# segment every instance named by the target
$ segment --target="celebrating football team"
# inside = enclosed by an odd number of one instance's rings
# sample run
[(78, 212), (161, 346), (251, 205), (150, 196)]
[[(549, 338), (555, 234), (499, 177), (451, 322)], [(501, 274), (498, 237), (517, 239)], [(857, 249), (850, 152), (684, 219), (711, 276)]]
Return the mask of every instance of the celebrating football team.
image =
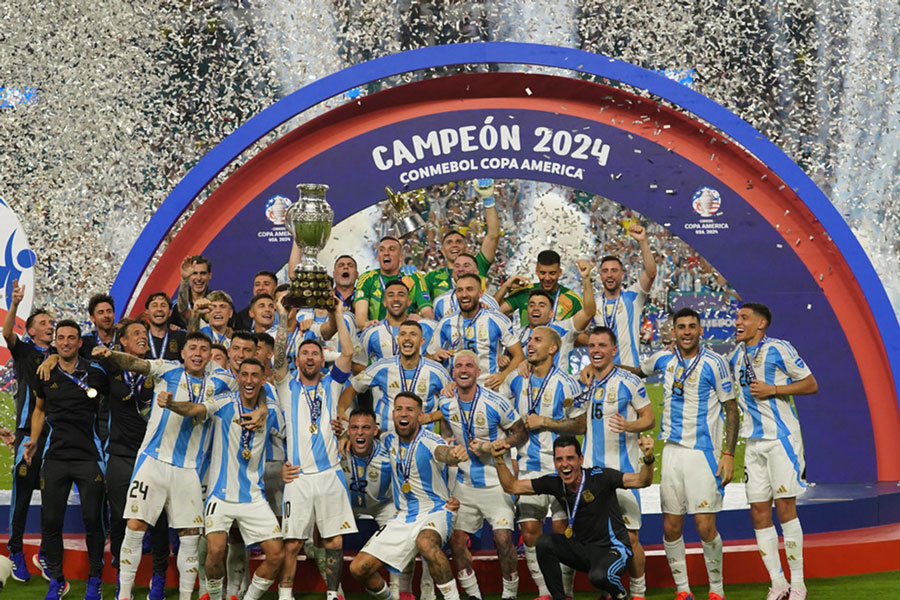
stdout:
[[(715, 525), (727, 484), (733, 479), (738, 438), (745, 439), (746, 497), (761, 559), (772, 580), (767, 600), (804, 600), (803, 537), (795, 500), (805, 487), (803, 442), (792, 397), (817, 392), (815, 377), (789, 342), (769, 336), (774, 317), (766, 305), (746, 301), (736, 313), (736, 347), (725, 357), (705, 346), (702, 313), (686, 306), (671, 315), (672, 344), (650, 355), (639, 353), (643, 310), (659, 264), (642, 225), (632, 222), (622, 243), (634, 256), (564, 257), (550, 247), (535, 256), (535, 276), (512, 276), (491, 295), (487, 282), (501, 234), (491, 180), (480, 180), (476, 189), (486, 229), (476, 248), (463, 231), (442, 232), (442, 266), (425, 274), (404, 268), (403, 239), (386, 236), (375, 247), (379, 267), (359, 274), (355, 257), (342, 254), (333, 265), (334, 297), (329, 309), (292, 308), (291, 289), (273, 270), (261, 270), (246, 285), (253, 299), (240, 311), (227, 291), (210, 289), (213, 264), (202, 255), (184, 258), (178, 292), (153, 291), (131, 317), (115, 323), (115, 299), (96, 293), (86, 305), (92, 328), (39, 309), (27, 316), (23, 337), (13, 330), (25, 287), (15, 281), (2, 332), (18, 378), (9, 554), (15, 580), (28, 581), (35, 570), (49, 581), (46, 600), (57, 600), (70, 590), (64, 572), (63, 525), (70, 488), (77, 485), (90, 570), (84, 600), (101, 600), (107, 524), (113, 566), (118, 572), (117, 600), (133, 600), (143, 553), (152, 564), (148, 600), (164, 600), (169, 556), (175, 541), (179, 599), (223, 600), (256, 600), (272, 588), (281, 600), (291, 599), (303, 557), (317, 565), (328, 600), (339, 600), (350, 577), (379, 600), (480, 599), (483, 587), (501, 589), (503, 600), (521, 597), (519, 549), (523, 549), (523, 588), (536, 589), (539, 600), (571, 600), (577, 570), (607, 597), (643, 599), (647, 589), (640, 489), (652, 484), (657, 460), (665, 553), (679, 600), (693, 600), (682, 531), (689, 514), (699, 535), (712, 600), (724, 600), (723, 541)], [(32, 562), (25, 559), (23, 537), (30, 498), (41, 490), (41, 545)], [(489, 586), (469, 547), (474, 534), (495, 549), (499, 580)], [(345, 536), (371, 530), (365, 519), (378, 524), (359, 552), (345, 551)], [(789, 574), (782, 571), (773, 508), (782, 532)], [(581, 293), (559, 284), (566, 271), (578, 277)], [(661, 409), (656, 414), (647, 389), (661, 388)], [(248, 548), (261, 555), (251, 571)], [(626, 273), (625, 264), (642, 264), (640, 272)], [(659, 424), (658, 442), (646, 435)], [(295, 245), (289, 264), (300, 259)]]

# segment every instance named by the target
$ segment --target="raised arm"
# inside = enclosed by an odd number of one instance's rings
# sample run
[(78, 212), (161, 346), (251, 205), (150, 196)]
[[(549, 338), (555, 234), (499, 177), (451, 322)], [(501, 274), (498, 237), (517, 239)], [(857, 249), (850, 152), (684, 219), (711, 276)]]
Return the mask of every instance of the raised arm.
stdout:
[(630, 234), (638, 243), (642, 258), (643, 266), (643, 270), (639, 280), (641, 288), (644, 292), (649, 293), (652, 284), (657, 274), (657, 268), (656, 261), (647, 239), (644, 227), (638, 224), (633, 224), (629, 229)]
[(190, 305), (191, 294), (189, 280), (192, 270), (192, 256), (187, 256), (182, 262), (180, 269), (181, 280), (178, 288), (176, 310), (183, 318), (190, 312), (191, 304)]
[(137, 372), (149, 376), (151, 367), (150, 362), (144, 359), (123, 352), (113, 351), (102, 345), (98, 345), (93, 348), (91, 357), (95, 359), (106, 358), (117, 367), (125, 371)]
[(510, 446), (508, 440), (497, 440), (491, 446), (493, 456), (497, 474), (500, 481), (501, 485), (506, 493), (517, 495), (531, 495), (535, 494), (532, 484), (530, 480), (521, 480), (517, 479), (508, 468), (504, 459), (507, 452)]
[(273, 355), (273, 372), (276, 382), (281, 382), (288, 374), (287, 358), (288, 328), (289, 328), (290, 314), (284, 306), (280, 297), (276, 303), (276, 308), (279, 315), (279, 324), (276, 333)]
[(201, 321), (202, 317), (208, 314), (210, 310), (210, 301), (206, 298), (201, 298), (196, 301), (194, 305), (194, 309), (191, 313), (187, 327), (188, 332), (200, 331), (201, 326)]
[(294, 273), (294, 269), (299, 263), (302, 257), (301, 251), (296, 242), (292, 242), (292, 247), (291, 252), (289, 257), (288, 268), (287, 272), (289, 277)]
[(518, 275), (510, 278), (505, 281), (494, 295), (495, 299), (499, 305), (502, 312), (507, 315), (513, 312), (513, 308), (505, 299), (511, 290), (527, 286), (530, 282), (530, 278), (526, 276)]
[(345, 420), (345, 421), (349, 419), (348, 415), (352, 409), (357, 393), (352, 384), (346, 387), (342, 392), (339, 399), (337, 412), (338, 418)]
[(17, 309), (24, 297), (25, 285), (19, 285), (17, 280), (12, 280), (13, 287), (10, 302), (9, 309), (5, 317), (2, 330), (2, 335), (8, 347), (11, 351), (18, 341), (18, 337), (14, 331)]
[(582, 286), (583, 306), (573, 317), (573, 323), (576, 331), (583, 331), (591, 322), (596, 313), (596, 307), (595, 296), (592, 281), (592, 270), (594, 266), (592, 262), (581, 260), (576, 260), (576, 266), (582, 279)]
[(351, 372), (354, 348), (348, 327), (344, 319), (343, 306), (343, 302), (336, 296), (334, 296), (335, 304), (333, 314), (337, 329), (338, 338), (340, 349), (340, 354), (334, 364), (341, 370), (348, 373)]
[(655, 458), (653, 454), (654, 446), (654, 441), (652, 437), (648, 436), (644, 436), (638, 439), (639, 446), (643, 454), (641, 470), (637, 473), (623, 473), (623, 488), (638, 488), (647, 487), (652, 484)]
[(358, 329), (362, 332), (370, 323), (368, 316), (368, 308), (369, 304), (368, 300), (360, 298), (354, 301), (354, 314)]
[(486, 231), (481, 244), (481, 252), (486, 259), (490, 262), (494, 261), (500, 237), (500, 225), (494, 197), (494, 183), (492, 179), (478, 179), (476, 187), (476, 191), (483, 201), (486, 227)]

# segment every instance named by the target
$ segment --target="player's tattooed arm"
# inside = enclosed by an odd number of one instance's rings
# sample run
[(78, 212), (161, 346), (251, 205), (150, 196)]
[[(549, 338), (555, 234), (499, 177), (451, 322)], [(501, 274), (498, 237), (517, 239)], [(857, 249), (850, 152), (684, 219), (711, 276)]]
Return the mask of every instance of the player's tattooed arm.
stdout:
[(533, 417), (540, 419), (540, 426), (532, 428), (529, 424), (529, 429), (544, 429), (558, 433), (581, 434), (585, 433), (586, 429), (586, 413), (576, 417), (561, 419), (554, 419), (550, 417), (534, 415), (529, 415), (529, 421)]
[(465, 447), (457, 445), (440, 445), (435, 448), (434, 453), (434, 457), (436, 461), (452, 466), (468, 460), (468, 454)]
[(725, 440), (725, 448), (719, 460), (718, 469), (716, 475), (720, 477), (724, 486), (731, 481), (733, 474), (734, 453), (736, 445), (739, 425), (739, 415), (736, 400), (732, 399), (722, 404), (725, 415), (725, 427), (726, 431)]
[(279, 317), (279, 323), (275, 338), (273, 362), (273, 369), (276, 381), (280, 381), (287, 375), (287, 347), (288, 337), (289, 315), (287, 310), (279, 299), (276, 305)]
[(526, 430), (524, 421), (521, 419), (515, 421), (506, 432), (507, 435), (506, 440), (511, 446), (519, 446), (526, 441), (528, 434)]
[(134, 356), (130, 354), (111, 350), (104, 345), (98, 345), (93, 348), (92, 353), (92, 358), (106, 358), (117, 367), (123, 370), (149, 375), (150, 371), (150, 362), (139, 357)]

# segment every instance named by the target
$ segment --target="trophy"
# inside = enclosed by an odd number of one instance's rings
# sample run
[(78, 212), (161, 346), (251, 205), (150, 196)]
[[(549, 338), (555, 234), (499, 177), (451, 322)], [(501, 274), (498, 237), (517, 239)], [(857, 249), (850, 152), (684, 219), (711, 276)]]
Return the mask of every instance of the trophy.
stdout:
[(285, 216), (285, 224), (299, 248), (301, 252), (301, 257), (290, 278), (290, 288), (283, 300), (284, 308), (320, 308), (329, 309), (334, 306), (333, 289), (333, 281), (322, 264), (316, 258), (326, 243), (331, 231), (334, 213), (324, 197), (329, 186), (322, 184), (301, 183), (297, 185), (299, 192), (299, 199), (287, 209)]
[[(395, 224), (398, 237), (403, 238), (414, 232), (425, 225), (421, 216), (410, 208), (410, 200), (415, 192), (408, 192), (402, 193), (394, 192), (388, 185), (385, 188), (389, 200), (393, 206), (397, 214), (398, 220)], [(421, 191), (418, 196), (422, 197)]]

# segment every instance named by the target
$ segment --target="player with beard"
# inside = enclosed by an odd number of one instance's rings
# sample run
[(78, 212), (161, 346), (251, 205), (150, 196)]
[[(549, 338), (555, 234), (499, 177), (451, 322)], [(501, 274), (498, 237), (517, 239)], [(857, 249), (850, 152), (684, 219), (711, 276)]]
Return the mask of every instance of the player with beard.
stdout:
[[(203, 524), (201, 479), (198, 470), (206, 451), (204, 440), (208, 433), (208, 424), (198, 425), (193, 420), (153, 406), (129, 488), (126, 530), (120, 553), (120, 577), (119, 600), (130, 600), (135, 576), (140, 562), (143, 534), (149, 526), (155, 524), (161, 512), (165, 509), (171, 526), (179, 531), (180, 544), (177, 562), (179, 571), (179, 592), (182, 600), (189, 600), (197, 577), (199, 526)], [(199, 332), (187, 333), (182, 355), (184, 364), (160, 360), (150, 361), (103, 348), (94, 349), (98, 358), (107, 358), (119, 368), (155, 378), (158, 391), (172, 393), (176, 402), (202, 402), (228, 390), (231, 377), (222, 377), (222, 371), (206, 372), (210, 356), (210, 342), (207, 336)], [(267, 411), (252, 412), (244, 425), (250, 429), (266, 424)]]
[(528, 342), (534, 328), (541, 326), (551, 327), (559, 336), (561, 345), (554, 357), (555, 364), (565, 373), (570, 373), (569, 356), (574, 348), (579, 334), (589, 326), (596, 311), (591, 275), (594, 265), (587, 261), (577, 260), (576, 265), (583, 283), (583, 306), (571, 318), (553, 320), (553, 297), (543, 289), (535, 289), (530, 292), (527, 310), (528, 324), (520, 328), (517, 335), (523, 348), (527, 347)]
[(624, 473), (619, 470), (596, 467), (589, 469), (583, 467), (581, 450), (575, 437), (567, 434), (556, 439), (553, 445), (553, 455), (556, 472), (534, 479), (516, 479), (503, 460), (508, 445), (504, 440), (493, 445), (499, 479), (506, 493), (518, 495), (549, 494), (566, 507), (567, 527), (563, 533), (556, 532), (541, 536), (537, 543), (537, 557), (552, 600), (563, 600), (567, 597), (563, 586), (561, 566), (567, 566), (587, 573), (591, 584), (615, 599), (622, 600), (628, 598), (620, 579), (631, 553), (617, 499), (617, 490), (647, 487), (652, 483), (654, 462), (652, 437), (640, 438), (640, 448), (644, 455), (642, 468), (639, 473)]
[[(259, 543), (265, 555), (264, 561), (254, 574), (245, 596), (246, 600), (258, 600), (273, 583), (280, 570), (284, 556), (280, 527), (265, 498), (262, 484), (265, 454), (272, 430), (277, 430), (278, 424), (274, 409), (268, 407), (263, 387), (265, 382), (263, 365), (253, 357), (241, 362), (237, 375), (238, 391), (223, 393), (202, 402), (173, 402), (171, 393), (159, 393), (158, 405), (183, 417), (210, 421), (212, 436), (212, 461), (209, 496), (205, 509), (205, 520), (208, 549), (205, 564), (207, 594), (203, 595), (204, 600), (221, 600), (227, 535), (234, 525), (247, 543)], [(260, 410), (267, 410), (266, 426), (257, 433), (243, 426), (246, 415)]]
[(389, 464), (394, 502), (397, 512), (365, 545), (350, 564), (350, 571), (369, 593), (379, 600), (388, 600), (391, 596), (390, 589), (378, 573), (379, 568), (386, 565), (398, 571), (403, 570), (415, 557), (417, 553), (422, 555), (426, 566), (445, 600), (458, 600), (459, 596), (449, 562), (441, 549), (450, 532), (453, 514), (447, 505), (450, 500), (446, 476), (446, 465), (464, 464), (469, 459), (464, 447), (447, 445), (439, 436), (421, 427), (419, 421), (423, 413), (421, 399), (413, 393), (403, 392), (396, 399), (393, 412), (394, 431), (385, 437), (383, 444)]
[(615, 359), (616, 364), (635, 367), (639, 364), (640, 331), (642, 311), (657, 272), (656, 260), (647, 240), (645, 228), (635, 223), (630, 226), (629, 233), (638, 243), (643, 261), (643, 270), (638, 280), (626, 290), (622, 289), (625, 274), (622, 261), (614, 256), (607, 256), (602, 259), (600, 265), (600, 276), (603, 289), (602, 302), (599, 308), (597, 317), (600, 322), (615, 333), (618, 341), (618, 354)]
[(409, 289), (401, 280), (394, 280), (387, 283), (384, 291), (383, 302), (386, 309), (386, 318), (370, 326), (363, 331), (360, 337), (360, 342), (354, 356), (354, 371), (358, 372), (364, 369), (370, 364), (385, 358), (393, 357), (399, 354), (399, 350), (396, 338), (401, 324), (407, 320), (409, 301)]
[(377, 392), (373, 396), (377, 424), (381, 429), (390, 431), (392, 426), (393, 402), (399, 392), (413, 392), (423, 399), (425, 413), (436, 411), (438, 398), (441, 392), (450, 383), (450, 376), (440, 364), (422, 356), (423, 335), (421, 324), (412, 320), (406, 320), (399, 326), (395, 341), (399, 354), (375, 362), (351, 379), (351, 385), (342, 393), (338, 413), (343, 416), (353, 403), (355, 396), (373, 388)]
[[(806, 592), (803, 571), (803, 534), (796, 508), (796, 497), (807, 487), (804, 480), (805, 462), (799, 420), (791, 402), (791, 396), (817, 393), (818, 385), (809, 368), (790, 343), (767, 335), (772, 319), (770, 308), (760, 303), (744, 303), (738, 312), (736, 320), (736, 339), (738, 344), (728, 360), (739, 392), (738, 398), (744, 417), (741, 434), (747, 441), (745, 459), (746, 493), (759, 551), (772, 583), (767, 600), (805, 600)], [(782, 572), (778, 549), (778, 536), (772, 520), (772, 501), (783, 531), (785, 552), (791, 575), (790, 584)]]
[[(444, 317), (440, 321), (428, 347), (428, 355), (436, 359), (449, 362), (452, 357), (461, 350), (469, 350), (478, 357), (480, 377), (480, 382), (490, 389), (496, 390), (525, 358), (521, 345), (513, 333), (509, 319), (499, 312), (486, 310), (481, 305), (482, 288), (480, 276), (466, 273), (458, 278), (456, 290), (459, 311)], [(512, 357), (505, 369), (501, 370), (499, 366), (504, 347)]]
[(267, 293), (263, 293), (253, 297), (250, 302), (249, 309), (249, 314), (252, 324), (251, 333), (267, 333), (273, 336), (277, 330), (276, 321), (276, 313), (275, 300), (273, 296)]
[[(49, 428), (41, 467), (41, 535), (46, 561), (45, 575), (50, 581), (46, 599), (60, 599), (69, 588), (63, 574), (63, 525), (67, 502), (73, 482), (78, 487), (89, 562), (89, 573), (85, 600), (100, 600), (105, 537), (102, 517), (104, 493), (103, 457), (97, 427), (99, 404), (98, 388), (105, 380), (103, 372), (78, 354), (82, 343), (80, 326), (72, 320), (63, 320), (57, 323), (54, 339), (59, 358), (58, 366), (51, 371), (49, 381), (37, 381), (35, 385), (35, 405), (31, 423), (31, 439), (24, 444), (26, 463), (30, 465), (46, 422)], [(98, 348), (109, 351), (104, 345)]]
[(171, 307), (168, 296), (163, 292), (155, 292), (149, 296), (145, 302), (145, 313), (149, 328), (149, 358), (179, 361), (181, 360), (181, 350), (184, 344), (186, 332), (171, 325), (170, 320), (172, 316)]
[(490, 523), (503, 577), (503, 599), (516, 598), (518, 586), (516, 545), (512, 541), (515, 513), (514, 501), (501, 489), (491, 454), (491, 442), (506, 438), (512, 447), (523, 443), (527, 436), (523, 421), (506, 398), (478, 384), (480, 372), (478, 358), (471, 350), (461, 350), (454, 357), (453, 376), (456, 387), (452, 397), (440, 396), (440, 409), (442, 416), (441, 432), (448, 440), (452, 438), (468, 452), (469, 460), (460, 465), (453, 493), (460, 503), (450, 543), (460, 583), (469, 597), (482, 598), (472, 564), (472, 556), (467, 547), (467, 534), (474, 534), (481, 530), (484, 519)]
[[(277, 275), (271, 271), (263, 270), (258, 272), (254, 275), (252, 289), (251, 298), (264, 293), (274, 296), (278, 285)], [(253, 326), (252, 319), (249, 314), (249, 305), (235, 314), (231, 324), (233, 329), (238, 330), (252, 330)]]
[(189, 320), (195, 302), (209, 293), (209, 284), (212, 274), (211, 262), (204, 256), (186, 256), (181, 265), (181, 282), (176, 297), (176, 310), (172, 320), (183, 327)]
[[(476, 273), (482, 278), (486, 277), (495, 257), (500, 237), (500, 225), (494, 197), (494, 184), (492, 179), (479, 179), (475, 188), (477, 194), (482, 200), (484, 209), (486, 229), (478, 254), (473, 258), (476, 264)], [(465, 236), (457, 230), (451, 230), (442, 237), (441, 252), (444, 259), (445, 266), (428, 272), (425, 277), (428, 292), (432, 299), (452, 290), (455, 285), (454, 273), (456, 268), (455, 263), (458, 257), (467, 251), (467, 246)], [(454, 272), (449, 269), (449, 265), (453, 265)], [(436, 315), (436, 319), (442, 318)]]
[[(514, 407), (518, 414), (524, 416), (528, 435), (517, 449), (519, 477), (523, 479), (533, 479), (553, 472), (553, 442), (561, 432), (580, 433), (584, 430), (584, 408), (574, 404), (573, 399), (581, 392), (580, 384), (555, 364), (562, 341), (554, 328), (539, 325), (533, 331), (527, 344), (527, 360), (530, 367), (529, 374), (513, 373), (501, 389), (501, 396), (512, 398)], [(542, 533), (548, 509), (552, 510), (553, 530), (560, 534), (565, 528), (565, 512), (562, 506), (548, 495), (519, 497), (517, 501), (517, 516), (525, 548), (526, 563), (542, 597), (549, 594), (538, 565), (535, 546)]]
[[(13, 360), (13, 370), (18, 384), (15, 399), (16, 419), (10, 524), (8, 548), (14, 567), (11, 576), (18, 581), (30, 581), (30, 576), (23, 552), (22, 541), (31, 499), (34, 491), (39, 486), (43, 452), (48, 431), (45, 427), (40, 433), (30, 465), (25, 460), (25, 444), (31, 440), (31, 422), (36, 401), (35, 388), (37, 381), (36, 369), (50, 353), (54, 335), (53, 317), (45, 309), (37, 309), (28, 316), (25, 323), (26, 338), (20, 339), (14, 331), (17, 311), (24, 297), (26, 287), (13, 280), (9, 308), (4, 320), (2, 334)], [(44, 553), (43, 544), (34, 558), (39, 566)]]
[(357, 279), (354, 303), (354, 309), (357, 326), (362, 330), (384, 319), (387, 312), (383, 297), (389, 282), (398, 279), (404, 283), (409, 291), (410, 306), (409, 310), (429, 319), (433, 318), (432, 300), (428, 292), (424, 277), (418, 273), (406, 275), (400, 272), (403, 262), (401, 242), (396, 237), (386, 236), (380, 240), (377, 249), (379, 268), (365, 272)]
[(526, 276), (515, 276), (507, 280), (498, 290), (494, 297), (500, 303), (501, 311), (515, 321), (515, 310), (519, 313), (518, 324), (523, 325), (528, 324), (527, 305), (532, 290), (542, 289), (548, 293), (553, 300), (552, 316), (551, 321), (569, 318), (575, 315), (582, 307), (582, 301), (578, 294), (564, 286), (559, 284), (559, 280), (562, 274), (560, 254), (552, 250), (544, 250), (537, 255), (536, 275), (539, 279), (539, 283), (530, 283), (530, 278)]
[[(588, 346), (592, 384), (577, 400), (587, 409), (587, 420), (584, 441), (584, 466), (588, 468), (597, 467), (614, 468), (625, 473), (637, 473), (641, 467), (639, 461), (641, 454), (638, 443), (641, 432), (651, 430), (655, 423), (653, 409), (642, 381), (632, 373), (615, 366), (614, 357), (618, 354), (615, 333), (607, 327), (596, 327), (590, 333)], [(636, 490), (618, 489), (619, 504), (633, 553), (629, 569), (631, 599), (643, 599), (646, 593), (645, 572), (645, 554), (638, 537), (641, 524), (641, 508), (640, 497)]]
[[(195, 303), (188, 325), (188, 331), (200, 331), (208, 336), (213, 344), (221, 344), (227, 348), (233, 331), (229, 326), (233, 313), (233, 301), (227, 293), (216, 290), (209, 293), (206, 297), (198, 299)], [(203, 320), (207, 321), (208, 325), (201, 325)]]
[[(456, 282), (463, 274), (479, 274), (478, 262), (475, 256), (464, 252), (458, 254), (453, 263), (452, 279), (453, 287), (434, 299), (435, 320), (439, 320), (447, 315), (458, 311), (459, 307), (455, 292)], [(499, 311), (499, 304), (490, 294), (482, 294), (480, 301), (484, 308)]]
[[(662, 455), (660, 494), (663, 516), (665, 552), (677, 589), (677, 600), (692, 598), (688, 580), (684, 543), (682, 533), (685, 513), (692, 514), (701, 540), (710, 585), (709, 600), (721, 600), (724, 596), (722, 565), (722, 541), (715, 527), (716, 512), (721, 511), (725, 485), (732, 479), (735, 444), (737, 440), (739, 417), (727, 361), (719, 355), (701, 346), (702, 328), (699, 314), (691, 308), (684, 308), (672, 315), (676, 345), (670, 350), (659, 350), (642, 363), (639, 372), (645, 376), (658, 372), (663, 373), (664, 401), (659, 438), (665, 442)], [(722, 450), (722, 420), (725, 424), (725, 450)]]
[(83, 357), (89, 359), (93, 348), (99, 344), (111, 348), (115, 348), (118, 342), (115, 325), (115, 311), (113, 298), (106, 294), (95, 294), (89, 299), (88, 310), (89, 317), (94, 326), (94, 332), (83, 334), (80, 352)]
[(296, 379), (289, 376), (286, 359), (288, 323), (296, 317), (279, 304), (279, 325), (275, 346), (274, 370), (278, 388), (278, 400), (286, 422), (286, 452), (288, 462), (301, 468), (301, 475), (294, 481), (285, 485), (283, 507), (283, 527), (285, 542), (285, 563), (279, 589), (279, 598), (290, 598), (296, 567), (296, 557), (304, 543), (312, 540), (314, 528), (319, 530), (326, 553), (326, 583), (328, 600), (337, 600), (343, 562), (342, 535), (357, 532), (338, 453), (335, 434), (331, 425), (342, 389), (348, 385), (353, 349), (349, 331), (343, 317), (343, 303), (335, 297), (334, 317), (342, 351), (328, 374), (323, 375), (322, 370), (325, 363), (322, 345), (316, 340), (307, 340), (299, 344), (296, 354), (298, 374)]

